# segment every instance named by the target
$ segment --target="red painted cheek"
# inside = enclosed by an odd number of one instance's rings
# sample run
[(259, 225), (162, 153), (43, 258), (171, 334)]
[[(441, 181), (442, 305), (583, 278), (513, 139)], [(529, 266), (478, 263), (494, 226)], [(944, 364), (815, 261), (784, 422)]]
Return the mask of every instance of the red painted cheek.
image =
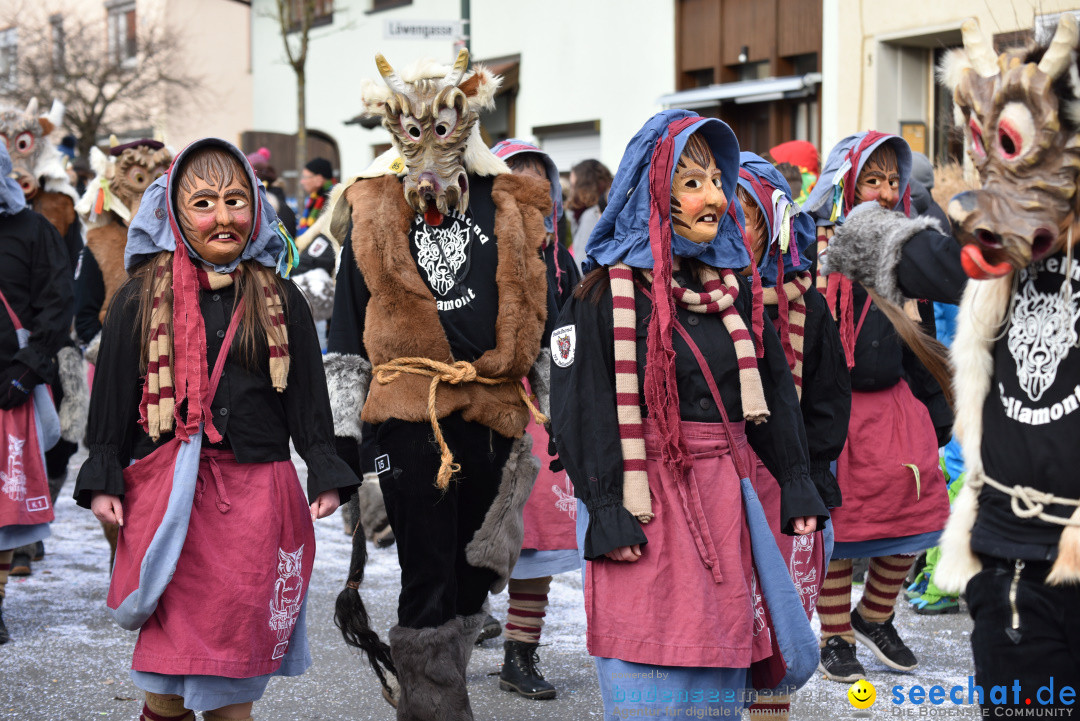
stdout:
[(705, 200), (702, 194), (687, 194), (680, 199), (681, 211), (682, 214), (692, 217), (699, 215), (703, 210), (705, 206)]
[(216, 229), (217, 225), (216, 219), (213, 215), (209, 214), (204, 215), (200, 214), (195, 216), (193, 224), (200, 234), (208, 234), (212, 232)]
[(253, 217), (251, 213), (246, 211), (233, 214), (231, 218), (232, 223), (242, 236), (246, 238), (250, 232), (253, 224)]

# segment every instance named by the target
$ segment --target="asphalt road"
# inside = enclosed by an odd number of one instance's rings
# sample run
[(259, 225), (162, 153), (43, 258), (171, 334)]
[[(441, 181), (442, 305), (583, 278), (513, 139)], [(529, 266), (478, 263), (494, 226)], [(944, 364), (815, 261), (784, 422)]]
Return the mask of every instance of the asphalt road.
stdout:
[[(127, 676), (136, 635), (115, 627), (104, 607), (108, 578), (108, 547), (91, 512), (76, 507), (69, 497), (72, 479), (58, 505), (52, 538), (46, 542), (48, 555), (27, 578), (11, 579), (2, 611), (14, 640), (0, 648), (0, 719), (135, 721), (141, 709), (141, 694)], [(377, 682), (367, 663), (346, 647), (332, 621), (333, 602), (346, 576), (350, 544), (338, 515), (317, 522), (317, 555), (309, 595), (308, 626), (314, 666), (301, 678), (273, 679), (264, 698), (255, 704), (254, 717), (260, 721), (392, 721), (395, 712), (381, 699)], [(585, 651), (585, 620), (578, 574), (568, 573), (555, 578), (540, 655), (542, 670), (559, 691), (557, 700), (530, 701), (498, 689), (497, 675), (502, 659), (502, 642), (491, 639), (474, 652), (469, 669), (469, 687), (476, 720), (602, 719), (603, 715), (593, 663)], [(889, 701), (892, 686), (966, 685), (972, 670), (969, 645), (970, 621), (966, 614), (921, 618), (906, 608), (899, 609), (897, 627), (920, 659), (920, 667), (908, 675), (890, 671), (863, 648), (859, 654), (878, 693), (878, 703), (867, 712), (856, 712), (847, 700), (847, 686), (816, 677), (796, 695), (792, 719), (892, 718), (919, 717), (926, 707), (894, 706)], [(398, 578), (397, 552), (393, 549), (371, 549), (363, 593), (375, 628), (388, 629), (394, 623)], [(976, 707), (940, 708), (952, 717), (976, 718)], [(494, 615), (505, 619), (506, 593), (492, 599)], [(82, 458), (81, 454), (72, 461), (72, 476)]]

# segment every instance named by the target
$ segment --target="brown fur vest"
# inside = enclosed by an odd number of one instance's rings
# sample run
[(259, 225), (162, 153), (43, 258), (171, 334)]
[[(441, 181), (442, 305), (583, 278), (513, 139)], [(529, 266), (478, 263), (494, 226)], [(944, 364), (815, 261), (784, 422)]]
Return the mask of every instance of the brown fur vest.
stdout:
[(46, 218), (58, 231), (62, 239), (65, 237), (69, 228), (76, 218), (74, 203), (68, 195), (61, 193), (40, 190), (34, 197), (32, 203), (33, 210)]
[[(373, 366), (401, 357), (420, 356), (447, 363), (455, 361), (439, 318), (435, 299), (423, 281), (410, 251), (409, 230), (415, 215), (405, 200), (400, 181), (393, 175), (357, 181), (345, 191), (354, 226), (352, 245), (358, 266), (371, 295), (366, 312), (364, 343)], [(505, 174), (495, 177), (491, 194), (496, 210), (493, 230), (498, 244), (497, 281), (499, 300), (495, 347), (476, 360), (474, 366), (482, 377), (519, 379), (525, 376), (538, 356), (546, 315), (546, 267), (538, 251), (545, 236), (544, 217), (552, 207), (546, 183), (533, 179)], [(506, 437), (520, 437), (528, 420), (528, 411), (513, 384), (487, 386), (474, 383), (461, 385), (440, 384), (437, 393), (437, 414), (440, 419), (458, 410), (466, 420), (484, 424)], [(362, 420), (376, 424), (390, 418), (426, 423), (430, 378), (405, 373), (387, 385), (373, 381), (362, 412)]]
[(105, 225), (89, 229), (86, 234), (86, 243), (101, 271), (105, 290), (104, 301), (98, 318), (102, 323), (115, 293), (128, 277), (124, 264), (124, 255), (126, 243), (127, 229), (114, 214), (111, 221)]

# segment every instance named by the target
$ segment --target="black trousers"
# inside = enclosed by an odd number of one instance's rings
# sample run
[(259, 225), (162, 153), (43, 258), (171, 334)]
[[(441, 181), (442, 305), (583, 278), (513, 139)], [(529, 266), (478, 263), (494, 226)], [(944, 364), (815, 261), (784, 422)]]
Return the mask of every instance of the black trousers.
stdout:
[(479, 613), (496, 575), (491, 571), (468, 565), (464, 549), (483, 522), (486, 513), (496, 495), (513, 441), (482, 425), (464, 421), (457, 412), (439, 421), (445, 439), (461, 469), (444, 492), (435, 486), (441, 456), (430, 424), (408, 422), (392, 419), (375, 426), (374, 455), (388, 517), (395, 536), (401, 570), (398, 624), (410, 628), (438, 627), (457, 616)]
[[(1025, 561), (1015, 588), (1015, 600), (1011, 599), (1016, 571), (1016, 560), (981, 555), (984, 567), (967, 585), (966, 596), (974, 622), (972, 640), (975, 668), (975, 682), (983, 691), (982, 707), (990, 709), (1010, 707), (1033, 708), (1076, 708), (1080, 694), (1080, 586), (1048, 586), (1043, 582), (1051, 567), (1049, 562)], [(1071, 687), (1075, 694), (1062, 700), (1062, 687)], [(1006, 687), (1004, 692), (993, 687)]]

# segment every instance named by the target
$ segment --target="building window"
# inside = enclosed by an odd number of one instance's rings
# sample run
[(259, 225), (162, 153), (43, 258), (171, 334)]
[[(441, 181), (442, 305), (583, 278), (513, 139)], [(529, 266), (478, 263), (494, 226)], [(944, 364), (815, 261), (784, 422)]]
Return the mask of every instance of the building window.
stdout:
[(115, 0), (106, 4), (108, 16), (108, 44), (110, 55), (114, 62), (125, 65), (134, 65), (138, 48), (137, 40), (136, 3), (132, 0)]
[(399, 7), (410, 5), (412, 4), (412, 0), (371, 0), (371, 8), (368, 12), (372, 13)]
[(287, 0), (288, 23), (291, 33), (301, 29), (305, 7), (311, 6), (312, 19), (310, 27), (315, 27), (332, 24), (333, 20), (334, 0)]
[(58, 79), (62, 79), (65, 75), (66, 49), (65, 51), (66, 42), (63, 24), (63, 16), (59, 14), (55, 14), (50, 16), (49, 20), (51, 28), (52, 52), (52, 66), (54, 74)]
[(13, 89), (17, 83), (17, 69), (18, 51), (17, 42), (18, 36), (16, 27), (0, 30), (0, 88)]
[(770, 77), (770, 65), (769, 61), (759, 61), (761, 62), (743, 63), (737, 67), (739, 81), (758, 80)]
[(684, 80), (683, 89), (688, 89), (711, 86), (715, 81), (715, 74), (713, 68), (704, 68), (706, 69), (692, 70), (684, 72)]

